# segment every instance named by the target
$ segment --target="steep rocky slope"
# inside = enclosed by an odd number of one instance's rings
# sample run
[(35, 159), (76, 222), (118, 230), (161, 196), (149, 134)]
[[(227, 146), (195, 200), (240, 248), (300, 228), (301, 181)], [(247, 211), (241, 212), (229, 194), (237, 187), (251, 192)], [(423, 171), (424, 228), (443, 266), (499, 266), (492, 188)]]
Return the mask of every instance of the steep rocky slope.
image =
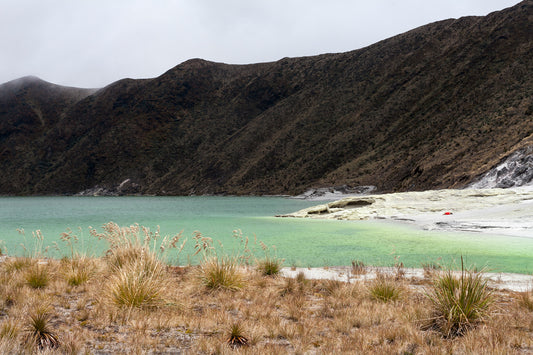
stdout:
[(517, 150), (533, 143), (533, 1), (526, 0), (513, 7), (481, 17), (469, 17), (433, 23), (353, 52), (298, 58), (285, 58), (277, 62), (246, 65), (230, 65), (195, 59), (182, 63), (157, 78), (142, 80), (123, 79), (95, 92), (62, 88), (33, 79), (16, 89), (12, 82), (0, 86), (0, 166), (4, 172), (0, 178), (0, 194), (37, 194), (74, 193), (97, 186), (111, 188), (130, 178), (122, 192), (156, 194), (202, 194), (206, 193), (261, 194), (298, 193), (311, 186), (346, 185), (376, 185), (380, 191), (401, 191), (464, 186)]
[(33, 193), (32, 185), (43, 178), (41, 172), (46, 171), (50, 166), (50, 159), (52, 155), (52, 147), (44, 142), (53, 129), (61, 129), (60, 121), (66, 117), (70, 108), (77, 102), (93, 93), (96, 90), (63, 87), (46, 82), (34, 77), (25, 77), (0, 85), (0, 165), (2, 172), (0, 179), (0, 193)]

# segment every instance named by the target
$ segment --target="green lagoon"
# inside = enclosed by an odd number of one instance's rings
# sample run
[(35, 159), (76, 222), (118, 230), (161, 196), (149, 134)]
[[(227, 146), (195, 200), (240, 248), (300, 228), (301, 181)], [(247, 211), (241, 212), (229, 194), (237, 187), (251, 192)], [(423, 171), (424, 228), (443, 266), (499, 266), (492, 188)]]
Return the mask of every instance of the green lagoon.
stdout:
[[(223, 245), (224, 252), (231, 254), (241, 250), (239, 243), (233, 236), (233, 230), (241, 230), (243, 235), (248, 236), (253, 246), (254, 237), (270, 246), (274, 245), (278, 256), (285, 259), (285, 266), (293, 265), (307, 267), (350, 265), (352, 260), (361, 260), (366, 264), (378, 266), (391, 266), (398, 260), (408, 267), (419, 267), (426, 262), (438, 262), (449, 267), (463, 255), (468, 265), (487, 266), (490, 271), (501, 272), (533, 273), (533, 238), (508, 237), (476, 233), (465, 233), (425, 231), (407, 225), (374, 221), (340, 221), (280, 218), (274, 216), (305, 208), (322, 202), (289, 199), (280, 197), (0, 197), (0, 248), (8, 251), (8, 255), (23, 255), (33, 249), (32, 231), (40, 230), (44, 236), (44, 246), (59, 243), (60, 250), (49, 249), (49, 256), (58, 258), (69, 253), (68, 247), (58, 237), (70, 227), (80, 238), (76, 249), (92, 255), (101, 255), (106, 246), (88, 233), (90, 225), (100, 231), (102, 225), (110, 221), (126, 226), (136, 223), (154, 230), (160, 225), (161, 235), (174, 235), (181, 231), (188, 241), (179, 258), (171, 252), (167, 256), (170, 262), (183, 264), (196, 261), (186, 256), (193, 254), (193, 232), (198, 231)], [(261, 257), (262, 251), (259, 245), (255, 245), (256, 255)], [(24, 229), (24, 234), (19, 233), (16, 229)], [(22, 242), (28, 251), (21, 247)]]

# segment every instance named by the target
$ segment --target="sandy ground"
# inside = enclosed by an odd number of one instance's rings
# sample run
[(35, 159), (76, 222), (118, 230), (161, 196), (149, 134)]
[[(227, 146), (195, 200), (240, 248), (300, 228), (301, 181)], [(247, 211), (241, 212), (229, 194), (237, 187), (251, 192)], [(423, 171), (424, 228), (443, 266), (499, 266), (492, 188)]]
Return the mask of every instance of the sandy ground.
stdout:
[[(303, 272), (307, 279), (325, 279), (348, 282), (354, 282), (374, 279), (378, 272), (386, 274), (394, 275), (398, 272), (396, 268), (390, 267), (366, 267), (366, 272), (363, 274), (353, 274), (350, 267), (328, 267), (326, 268), (283, 268), (282, 275), (286, 277), (296, 277), (298, 273)], [(529, 275), (505, 273), (486, 273), (485, 275), (489, 280), (489, 285), (494, 288), (504, 290), (519, 292), (527, 291), (533, 289), (533, 276)], [(403, 277), (409, 280), (424, 279), (424, 269), (418, 269), (402, 268)], [(460, 275), (459, 271), (456, 275)]]

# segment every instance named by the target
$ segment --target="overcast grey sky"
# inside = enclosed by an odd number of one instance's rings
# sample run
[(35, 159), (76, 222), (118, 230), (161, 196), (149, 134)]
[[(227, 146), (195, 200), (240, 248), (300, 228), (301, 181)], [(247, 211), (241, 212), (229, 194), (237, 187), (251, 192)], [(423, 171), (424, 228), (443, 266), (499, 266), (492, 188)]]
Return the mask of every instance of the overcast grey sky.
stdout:
[(155, 77), (189, 58), (201, 58), (214, 61), (238, 64), (272, 61), (283, 58), (353, 50), (434, 21), (471, 15), (483, 15), (517, 4), (518, 0), (257, 0), (0, 0), (0, 83), (28, 75), (33, 75), (57, 84), (82, 87), (101, 87), (124, 77), (138, 78)]

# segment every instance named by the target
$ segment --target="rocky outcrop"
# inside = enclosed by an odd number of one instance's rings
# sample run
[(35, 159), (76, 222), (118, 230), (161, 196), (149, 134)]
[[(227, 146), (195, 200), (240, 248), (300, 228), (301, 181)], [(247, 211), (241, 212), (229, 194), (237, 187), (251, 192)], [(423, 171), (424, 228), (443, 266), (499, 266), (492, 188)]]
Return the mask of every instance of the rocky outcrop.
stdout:
[(139, 194), (141, 190), (141, 186), (133, 182), (128, 178), (119, 184), (107, 187), (101, 186), (96, 186), (92, 188), (82, 191), (76, 194), (76, 196), (115, 196), (134, 195)]
[(505, 188), (529, 185), (533, 185), (533, 145), (519, 149), (504, 159), (502, 162), (482, 176), (476, 181), (468, 186), (472, 188)]
[(340, 199), (347, 196), (354, 195), (363, 195), (368, 194), (376, 190), (376, 186), (360, 186), (352, 187), (345, 185), (340, 186), (329, 187), (319, 188), (313, 188), (308, 190), (302, 194), (292, 197), (297, 199), (314, 200), (331, 200)]

